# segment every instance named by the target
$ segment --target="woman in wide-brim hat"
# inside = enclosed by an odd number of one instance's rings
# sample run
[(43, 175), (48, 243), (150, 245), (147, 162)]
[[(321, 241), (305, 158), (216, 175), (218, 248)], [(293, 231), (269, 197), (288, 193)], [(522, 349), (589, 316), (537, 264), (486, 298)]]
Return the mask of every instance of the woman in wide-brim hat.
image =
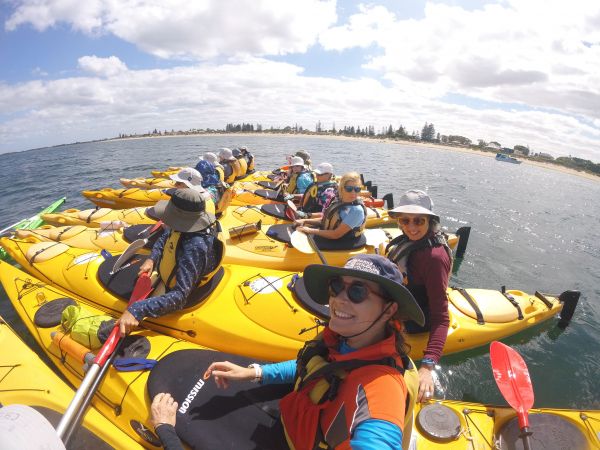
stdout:
[(440, 231), (440, 217), (433, 212), (433, 201), (425, 192), (418, 190), (408, 190), (400, 199), (397, 207), (389, 211), (390, 217), (396, 219), (403, 234), (389, 243), (386, 250), (387, 257), (396, 264), (405, 275), (405, 283), (421, 307), (425, 315), (425, 325), (420, 325), (412, 321), (406, 323), (407, 333), (429, 332), (429, 340), (419, 368), (419, 376), (420, 382), (418, 400), (421, 401), (433, 395), (434, 389), (432, 370), (439, 361), (447, 337), (449, 324), (448, 303), (446, 294), (452, 263), (452, 254), (444, 236)]
[(404, 424), (409, 426), (418, 382), (416, 373), (407, 357), (400, 322), (409, 319), (422, 324), (424, 319), (423, 313), (410, 293), (403, 285), (402, 275), (395, 264), (380, 255), (359, 255), (350, 259), (344, 267), (309, 265), (304, 272), (304, 283), (308, 293), (315, 302), (329, 305), (330, 321), (316, 341), (308, 341), (296, 360), (264, 365), (253, 364), (247, 368), (228, 362), (216, 362), (210, 365), (205, 374), (205, 378), (213, 377), (219, 387), (226, 388), (231, 380), (254, 380), (263, 384), (294, 382), (294, 390), (280, 401), (281, 417), (285, 437), (290, 448), (315, 448), (315, 444), (326, 445), (322, 448), (361, 448), (365, 443), (370, 448), (397, 448), (404, 435), (410, 435)]
[(202, 279), (209, 278), (211, 273), (216, 270), (220, 263), (219, 259), (218, 242), (215, 216), (206, 211), (206, 203), (201, 193), (193, 189), (188, 188), (174, 190), (169, 201), (161, 201), (146, 211), (149, 216), (163, 221), (166, 226), (164, 231), (154, 244), (150, 256), (140, 266), (139, 274), (158, 272), (160, 281), (153, 293), (154, 296), (134, 303), (127, 308), (118, 321), (121, 335), (126, 335), (146, 317), (158, 317), (182, 309), (185, 305), (189, 295)]

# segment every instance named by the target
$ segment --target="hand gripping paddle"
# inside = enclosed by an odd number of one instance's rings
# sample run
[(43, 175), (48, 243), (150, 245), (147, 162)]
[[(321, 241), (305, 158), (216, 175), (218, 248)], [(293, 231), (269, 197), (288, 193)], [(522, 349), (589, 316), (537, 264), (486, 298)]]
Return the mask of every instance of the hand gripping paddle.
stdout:
[(115, 263), (111, 271), (111, 275), (118, 272), (125, 262), (129, 260), (137, 251), (145, 246), (148, 242), (149, 237), (164, 224), (160, 220), (151, 227), (148, 233), (148, 237), (144, 239), (138, 239), (132, 242), (119, 257)]
[[(90, 368), (83, 379), (72, 400), (56, 428), (57, 435), (62, 439), (66, 446), (78, 422), (100, 383), (99, 382), (105, 373), (108, 366), (106, 363), (115, 350), (120, 340), (119, 326), (115, 324), (109, 336), (95, 358)], [(152, 283), (148, 274), (144, 273), (137, 280), (129, 301), (128, 306), (129, 306), (137, 301), (145, 299), (152, 291)]]
[(493, 341), (490, 345), (490, 358), (494, 377), (497, 385), (504, 398), (517, 413), (520, 428), (525, 450), (530, 450), (530, 442), (529, 437), (532, 433), (529, 429), (529, 425), (528, 410), (533, 406), (534, 400), (534, 393), (528, 369), (524, 360), (515, 350), (508, 346), (497, 341)]

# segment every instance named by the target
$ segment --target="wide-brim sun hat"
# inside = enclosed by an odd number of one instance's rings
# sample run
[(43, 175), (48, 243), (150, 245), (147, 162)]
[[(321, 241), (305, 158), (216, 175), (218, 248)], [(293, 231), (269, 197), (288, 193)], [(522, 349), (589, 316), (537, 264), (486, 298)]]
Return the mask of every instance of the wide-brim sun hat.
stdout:
[(199, 157), (199, 160), (204, 160), (214, 165), (218, 164), (219, 160), (219, 159), (216, 154), (211, 152), (208, 152), (203, 155)]
[(409, 190), (401, 196), (396, 207), (388, 211), (388, 213), (391, 218), (395, 218), (402, 214), (419, 214), (431, 216), (439, 221), (439, 216), (433, 212), (433, 202), (426, 192), (419, 190)]
[(232, 150), (228, 148), (221, 148), (219, 151), (219, 158), (222, 160), (236, 160), (236, 159), (233, 155)]
[(147, 213), (150, 217), (161, 220), (172, 229), (179, 232), (191, 232), (200, 231), (207, 228), (216, 222), (216, 216), (205, 211), (205, 201), (200, 192), (196, 190), (187, 188), (189, 189), (177, 189), (171, 195), (171, 199), (157, 202), (153, 207), (147, 209)]
[(301, 157), (297, 156), (293, 156), (290, 160), (290, 164), (289, 165), (293, 167), (293, 166), (297, 166), (306, 167), (305, 162)]
[(181, 170), (175, 174), (170, 175), (169, 178), (175, 182), (179, 182), (185, 184), (189, 188), (195, 189), (203, 192), (204, 190), (201, 185), (203, 178), (199, 171), (192, 168), (186, 167)]
[(403, 284), (403, 275), (395, 264), (381, 255), (369, 254), (363, 254), (350, 258), (343, 267), (315, 264), (310, 265), (306, 267), (303, 276), (304, 284), (309, 295), (315, 302), (323, 305), (329, 303), (329, 280), (336, 276), (348, 276), (375, 282), (383, 289), (389, 298), (398, 304), (398, 314), (404, 319), (413, 321), (422, 326), (426, 322), (423, 312), (410, 292)]

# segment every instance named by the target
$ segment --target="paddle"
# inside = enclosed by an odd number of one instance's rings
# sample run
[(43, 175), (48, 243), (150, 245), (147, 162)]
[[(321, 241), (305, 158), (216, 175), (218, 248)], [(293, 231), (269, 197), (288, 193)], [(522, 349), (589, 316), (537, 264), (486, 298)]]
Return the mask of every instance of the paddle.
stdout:
[[(100, 371), (106, 364), (107, 359), (111, 356), (120, 340), (119, 326), (115, 325), (106, 341), (95, 358), (90, 368), (83, 379), (72, 400), (60, 421), (56, 429), (57, 434), (67, 446), (68, 440), (77, 424), (76, 419), (82, 415), (78, 411), (87, 406), (86, 399), (91, 399), (95, 390), (99, 384), (97, 378), (107, 370)], [(152, 290), (152, 283), (150, 277), (144, 273), (137, 280), (129, 301), (128, 306), (139, 300), (146, 298)]]
[[(115, 263), (110, 273), (112, 275), (118, 272), (122, 265), (132, 257), (137, 251), (145, 246), (148, 242), (149, 237), (159, 228), (162, 226), (163, 222), (159, 220), (158, 222), (151, 227), (148, 233), (148, 237), (144, 239), (138, 239), (132, 242), (119, 257)], [(144, 232), (142, 231), (140, 234)]]
[(366, 239), (366, 245), (374, 247), (375, 251), (378, 252), (381, 244), (385, 244), (390, 240), (383, 229), (364, 229), (363, 233)]
[(286, 217), (292, 221), (295, 221), (298, 217), (296, 213), (297, 213), (297, 208), (293, 201), (289, 200), (287, 202), (287, 206), (285, 210), (285, 213)]
[(504, 398), (517, 413), (520, 428), (525, 450), (530, 450), (530, 441), (529, 437), (532, 433), (529, 428), (528, 410), (533, 406), (534, 396), (531, 380), (526, 364), (521, 356), (513, 349), (497, 341), (493, 341), (490, 345), (490, 358), (494, 377), (497, 385)]

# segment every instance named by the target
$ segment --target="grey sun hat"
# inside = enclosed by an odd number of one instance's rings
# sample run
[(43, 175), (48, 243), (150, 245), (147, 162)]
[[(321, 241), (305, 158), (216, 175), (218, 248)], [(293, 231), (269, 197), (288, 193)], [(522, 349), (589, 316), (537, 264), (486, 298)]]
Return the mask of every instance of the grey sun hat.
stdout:
[(396, 265), (388, 259), (380, 255), (372, 254), (361, 254), (349, 259), (343, 267), (315, 264), (307, 266), (304, 272), (304, 284), (309, 295), (316, 303), (325, 304), (329, 303), (329, 280), (336, 276), (346, 276), (359, 278), (377, 283), (398, 306), (398, 312), (405, 320), (412, 320), (420, 325), (424, 325), (425, 319), (423, 312), (410, 292), (403, 284), (403, 276)]
[(207, 152), (202, 156), (199, 157), (199, 160), (204, 160), (208, 162), (214, 164), (212, 165), (216, 165), (219, 163), (219, 159), (216, 154), (211, 152)]
[(289, 165), (293, 167), (294, 166), (299, 166), (306, 167), (305, 162), (301, 157), (297, 156), (293, 156), (290, 160), (290, 164)]
[(439, 221), (439, 217), (433, 211), (433, 202), (429, 196), (424, 191), (418, 190), (407, 190), (400, 198), (396, 207), (388, 211), (390, 217), (395, 218), (404, 213), (409, 214), (420, 214), (432, 216)]
[(201, 193), (194, 189), (185, 188), (187, 189), (177, 189), (171, 195), (171, 199), (157, 202), (155, 206), (147, 209), (147, 214), (151, 217), (162, 220), (163, 222), (174, 230), (180, 232), (191, 232), (200, 231), (209, 227), (216, 221), (216, 217), (212, 214), (205, 212), (205, 201)]
[(205, 191), (201, 184), (203, 180), (202, 176), (197, 170), (192, 168), (186, 167), (181, 170), (177, 173), (169, 176), (171, 180), (185, 184), (189, 188), (197, 190), (200, 192), (204, 192)]
[(314, 171), (317, 175), (328, 174), (333, 174), (333, 167), (330, 163), (324, 162), (320, 164), (314, 170)]
[(236, 159), (233, 155), (232, 150), (228, 148), (221, 148), (218, 155), (221, 161), (222, 160), (236, 160)]

